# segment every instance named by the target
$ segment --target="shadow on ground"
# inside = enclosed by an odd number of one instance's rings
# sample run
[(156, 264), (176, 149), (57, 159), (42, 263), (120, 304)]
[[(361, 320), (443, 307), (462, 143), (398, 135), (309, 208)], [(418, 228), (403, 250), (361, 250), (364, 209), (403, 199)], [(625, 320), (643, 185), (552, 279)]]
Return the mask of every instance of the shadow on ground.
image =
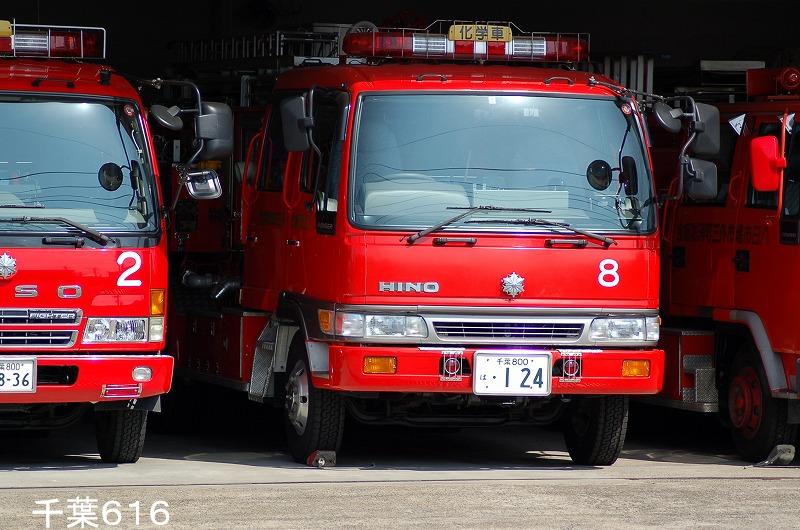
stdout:
[[(470, 428), (439, 428), (371, 427), (348, 422), (343, 447), (338, 456), (340, 465), (365, 469), (460, 470), (587, 469), (572, 465), (558, 430), (521, 426)], [(249, 401), (241, 394), (208, 387), (193, 403), (195, 412), (175, 433), (175, 425), (153, 418), (144, 456), (157, 459), (198, 461), (281, 468), (304, 467), (295, 463), (286, 455), (282, 421), (279, 410)], [(629, 435), (622, 458), (658, 462), (727, 464), (742, 465), (735, 457), (727, 432), (712, 417), (634, 404), (631, 409)], [(0, 439), (0, 470), (49, 471), (115, 467), (101, 462), (96, 453), (91, 417), (65, 431), (56, 431), (47, 436), (7, 431)]]

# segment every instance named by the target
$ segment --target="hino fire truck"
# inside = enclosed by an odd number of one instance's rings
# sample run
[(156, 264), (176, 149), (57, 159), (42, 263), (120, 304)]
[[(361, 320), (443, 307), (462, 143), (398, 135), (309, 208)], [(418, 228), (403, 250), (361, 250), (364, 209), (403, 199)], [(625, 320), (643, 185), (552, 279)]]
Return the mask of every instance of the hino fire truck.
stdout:
[[(167, 275), (166, 221), (148, 124), (137, 89), (112, 69), (86, 60), (105, 59), (105, 30), (98, 28), (30, 25), (0, 22), (0, 426), (5, 429), (48, 429), (72, 424), (93, 407), (99, 453), (104, 462), (136, 462), (143, 448), (148, 410), (156, 409), (159, 396), (170, 389), (174, 358), (164, 354)], [(181, 180), (200, 195), (214, 184), (213, 175), (186, 167)], [(171, 127), (178, 127), (180, 111), (161, 108), (155, 113)], [(213, 136), (198, 126), (198, 137)]]
[(655, 394), (661, 389), (664, 365), (659, 340), (659, 237), (648, 143), (640, 107), (628, 91), (605, 78), (563, 67), (587, 60), (588, 35), (527, 33), (510, 24), (439, 23), (426, 29), (379, 29), (370, 24), (356, 24), (342, 40), (347, 59), (336, 65), (304, 64), (279, 75), (268, 108), (238, 113), (238, 152), (227, 171), (227, 198), (178, 208), (170, 309), (170, 350), (181, 378), (239, 389), (257, 401), (273, 400), (283, 406), (290, 454), (301, 463), (317, 450), (338, 450), (346, 414), (366, 423), (489, 425), (512, 421), (534, 424), (562, 423), (569, 454), (576, 463), (610, 465), (619, 457), (626, 431), (629, 396)]
[[(666, 203), (663, 213), (664, 269), (663, 311), (666, 319), (661, 338), (666, 355), (665, 384), (655, 403), (702, 412), (715, 412), (730, 427), (735, 446), (742, 457), (755, 462), (764, 459), (777, 444), (794, 444), (800, 416), (800, 335), (795, 319), (794, 294), (798, 291), (796, 268), (800, 259), (800, 121), (794, 118), (800, 110), (800, 69), (794, 68), (749, 70), (746, 74), (746, 101), (720, 103), (720, 151), (710, 159), (719, 167), (718, 184), (704, 200), (685, 199)], [(673, 153), (661, 148), (654, 150), (666, 157), (655, 164), (659, 180), (675, 189)], [(696, 91), (699, 97), (715, 93), (712, 88)], [(727, 98), (734, 92), (717, 90)]]

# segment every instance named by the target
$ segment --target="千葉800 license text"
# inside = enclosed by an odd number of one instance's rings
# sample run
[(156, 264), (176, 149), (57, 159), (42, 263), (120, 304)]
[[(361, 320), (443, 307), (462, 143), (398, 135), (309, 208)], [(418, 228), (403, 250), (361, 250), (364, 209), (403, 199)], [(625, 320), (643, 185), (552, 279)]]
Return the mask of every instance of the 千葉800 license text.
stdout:
[(166, 501), (158, 500), (149, 505), (138, 500), (131, 502), (122, 502), (115, 500), (103, 500), (89, 495), (83, 496), (78, 495), (64, 499), (54, 498), (35, 500), (36, 507), (31, 512), (33, 516), (40, 519), (43, 528), (88, 529), (123, 526), (164, 526), (169, 524), (170, 520), (169, 505)]

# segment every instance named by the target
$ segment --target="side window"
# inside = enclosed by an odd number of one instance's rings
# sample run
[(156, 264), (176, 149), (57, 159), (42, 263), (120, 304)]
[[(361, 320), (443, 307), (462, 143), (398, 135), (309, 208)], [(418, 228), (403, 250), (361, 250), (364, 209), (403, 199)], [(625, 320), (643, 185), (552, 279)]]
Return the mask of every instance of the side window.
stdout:
[[(248, 168), (248, 175), (243, 175), (246, 162), (247, 153), (251, 141), (261, 128), (262, 124), (263, 112), (256, 113), (252, 112), (246, 112), (237, 116), (238, 121), (236, 143), (236, 151), (234, 173), (238, 182), (241, 183), (244, 181), (246, 185), (252, 185), (253, 179), (256, 172), (255, 164), (251, 162), (251, 164)], [(256, 141), (253, 151), (252, 157), (257, 157), (260, 147), (260, 142)]]
[(787, 166), (784, 172), (784, 182), (783, 215), (786, 217), (800, 218), (800, 124), (796, 121), (792, 128), (791, 135), (787, 137), (787, 151), (786, 156), (787, 162)]
[(275, 105), (270, 115), (269, 122), (263, 142), (263, 150), (261, 158), (261, 170), (259, 174), (258, 191), (281, 191), (288, 157), (288, 153), (285, 147), (282, 128), (281, 114), (279, 110), (279, 105)]
[[(778, 192), (758, 192), (752, 186), (752, 180), (748, 184), (747, 206), (757, 208), (773, 209), (777, 208), (778, 200)], [(780, 142), (781, 127), (783, 126), (777, 119), (773, 121), (764, 121), (758, 127), (757, 136), (766, 136), (771, 135), (776, 136)]]
[(342, 92), (319, 92), (314, 94), (314, 121), (313, 138), (320, 151), (319, 156), (312, 148), (304, 154), (300, 188), (307, 193), (316, 193), (315, 201), (317, 216), (317, 230), (322, 233), (333, 233), (335, 216), (338, 209), (338, 199), (343, 142), (340, 138), (340, 132), (348, 99), (347, 94)]

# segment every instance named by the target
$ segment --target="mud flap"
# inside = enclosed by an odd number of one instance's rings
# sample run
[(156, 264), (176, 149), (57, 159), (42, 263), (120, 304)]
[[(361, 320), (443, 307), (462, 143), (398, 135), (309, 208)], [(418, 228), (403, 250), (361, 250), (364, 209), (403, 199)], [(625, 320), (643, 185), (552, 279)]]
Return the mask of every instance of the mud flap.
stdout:
[(143, 410), (155, 412), (161, 412), (161, 406), (160, 395), (144, 398), (113, 401), (99, 402), (95, 404), (95, 410), (100, 411), (127, 410)]
[(789, 399), (788, 402), (788, 416), (787, 423), (792, 424), (800, 424), (800, 399)]
[(284, 372), (288, 350), (294, 335), (299, 328), (295, 326), (280, 325), (277, 321), (270, 321), (261, 334), (258, 339), (254, 355), (251, 381), (248, 387), (248, 396), (251, 401), (263, 402), (265, 398), (274, 396), (274, 372)]

